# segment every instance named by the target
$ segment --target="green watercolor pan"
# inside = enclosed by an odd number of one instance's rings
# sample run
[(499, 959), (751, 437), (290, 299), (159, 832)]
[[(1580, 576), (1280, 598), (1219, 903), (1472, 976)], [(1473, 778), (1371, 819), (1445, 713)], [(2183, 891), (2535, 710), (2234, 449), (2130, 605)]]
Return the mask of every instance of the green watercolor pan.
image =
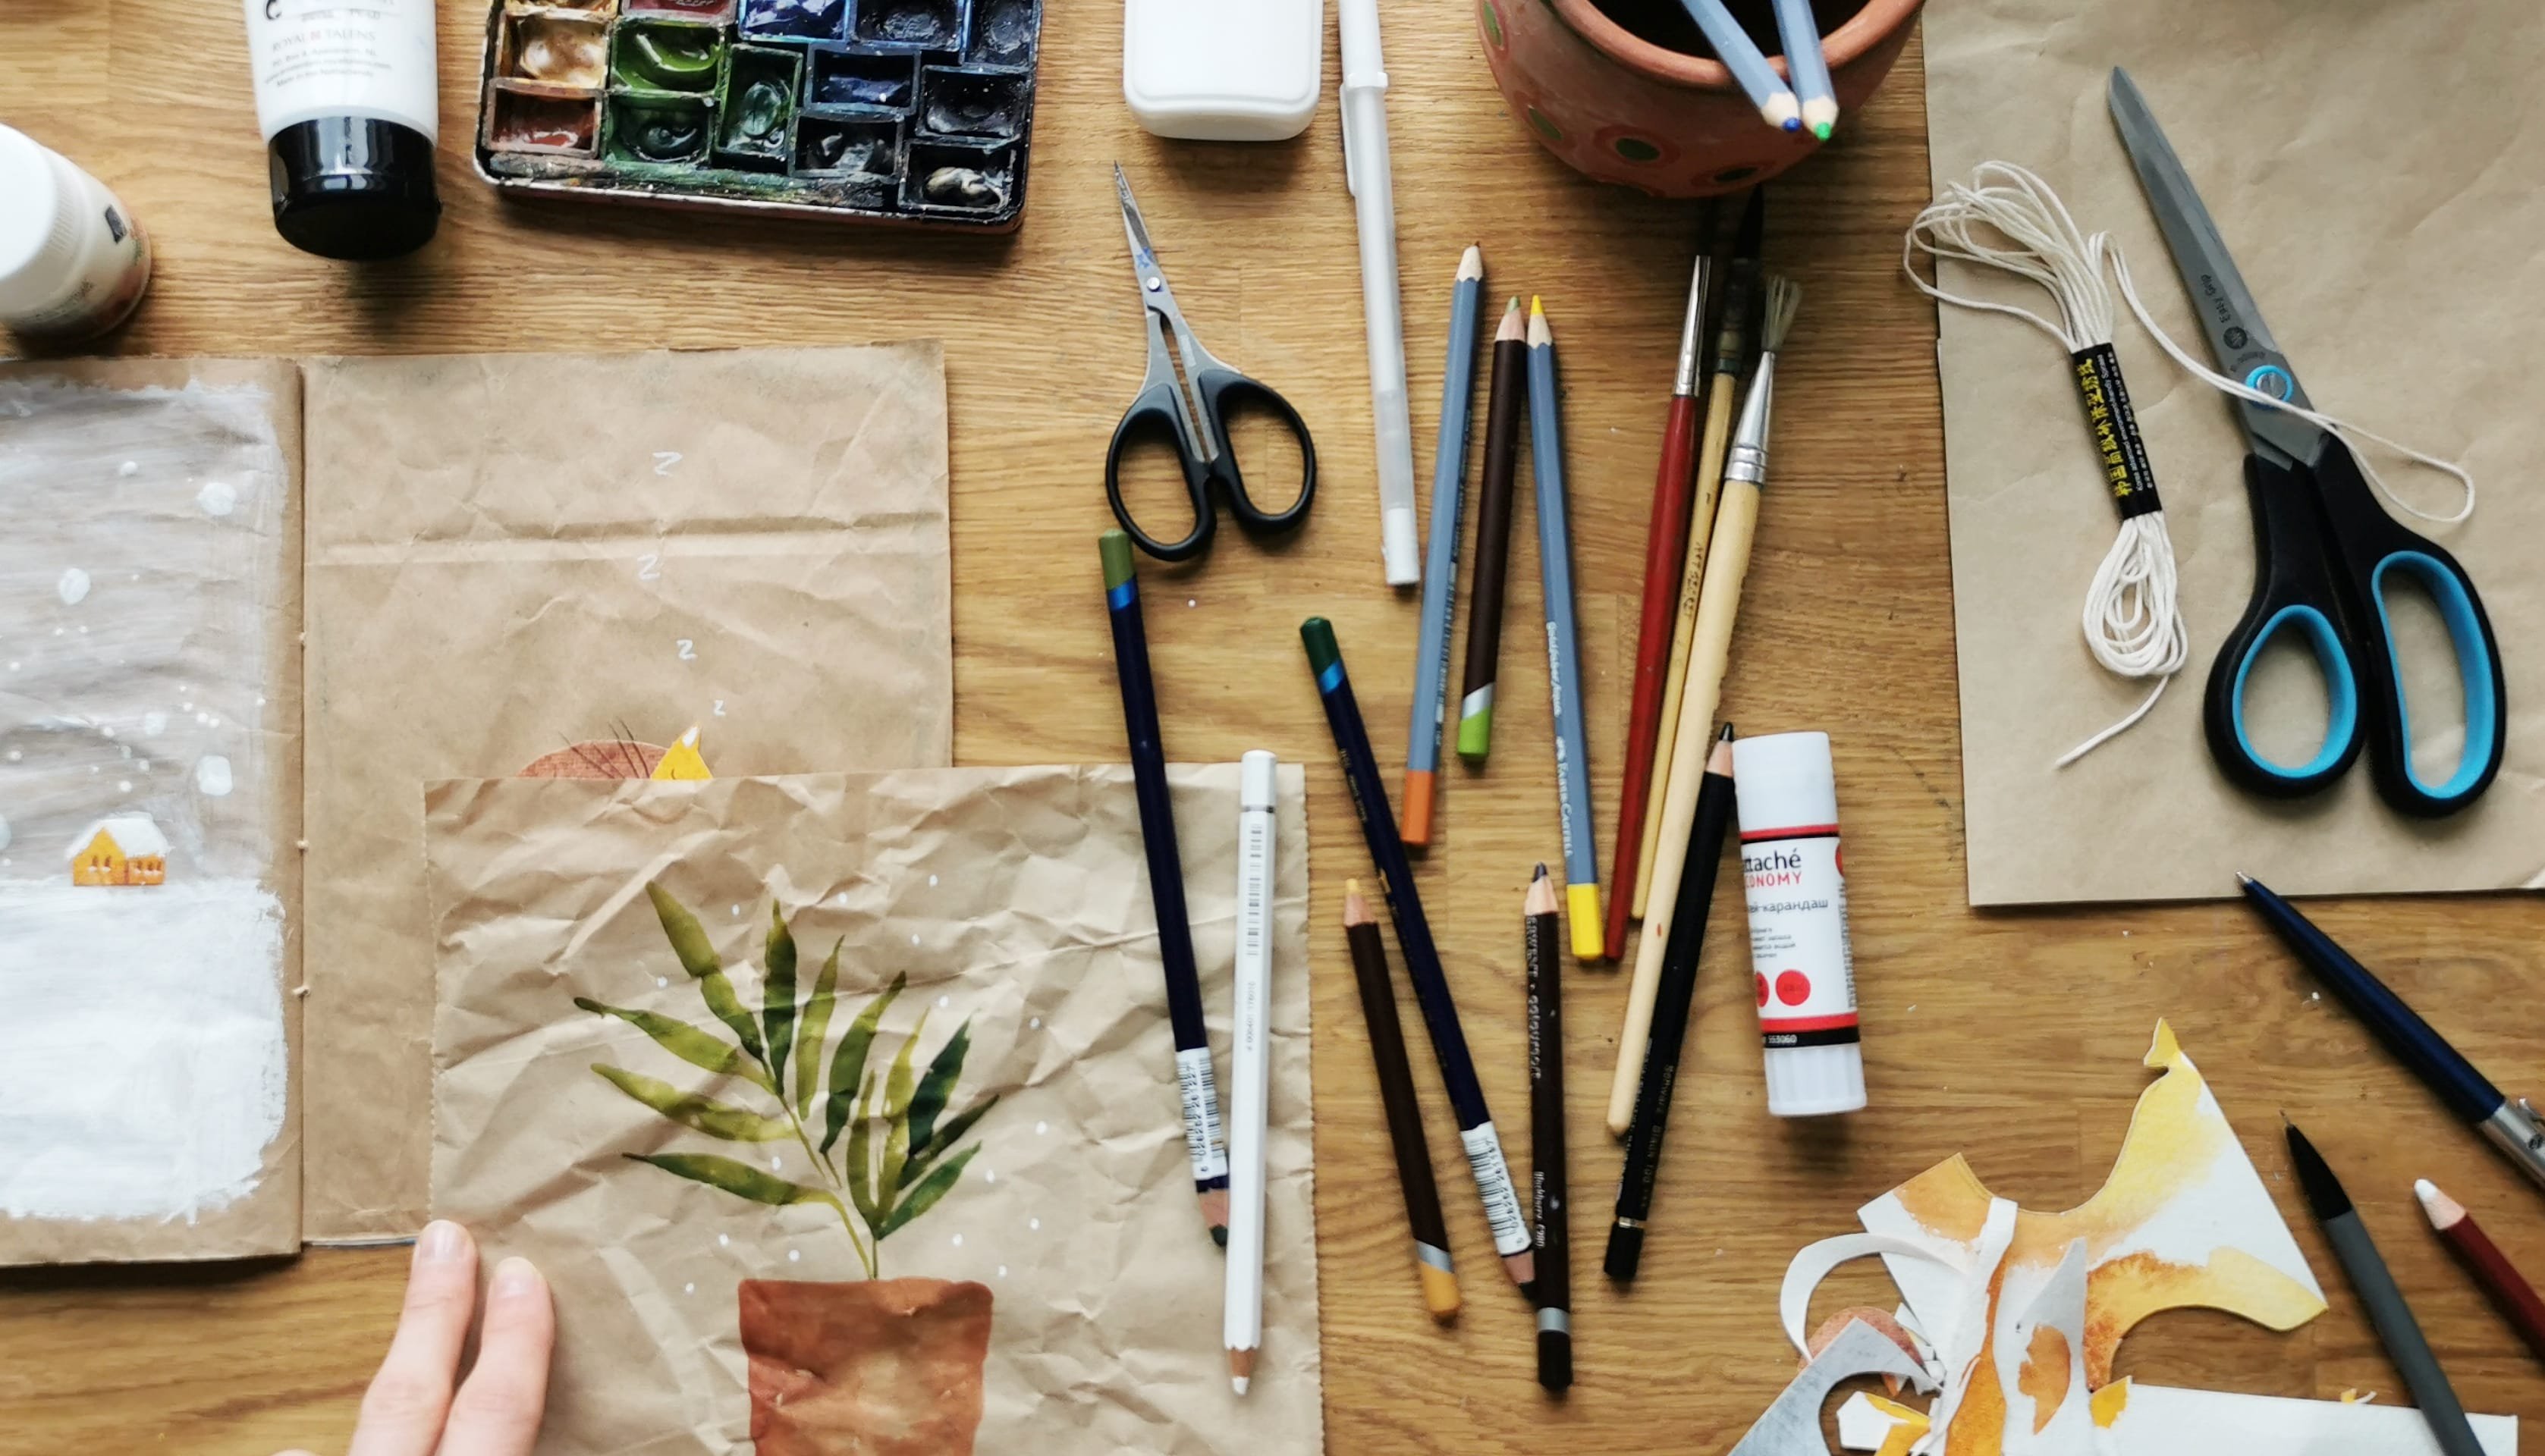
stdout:
[(490, 0), (475, 157), (480, 176), (505, 193), (992, 231), (1013, 230), (1023, 219), (1042, 0)]

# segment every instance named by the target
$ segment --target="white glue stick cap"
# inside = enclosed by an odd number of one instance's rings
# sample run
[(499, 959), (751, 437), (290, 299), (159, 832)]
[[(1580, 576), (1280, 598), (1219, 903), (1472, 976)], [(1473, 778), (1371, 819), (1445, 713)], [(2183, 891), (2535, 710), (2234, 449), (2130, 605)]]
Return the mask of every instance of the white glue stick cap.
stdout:
[(1272, 808), (1277, 796), (1276, 773), (1278, 761), (1275, 755), (1269, 751), (1258, 750), (1245, 753), (1241, 761), (1241, 810)]
[(1829, 737), (1823, 732), (1795, 732), (1736, 739), (1733, 746), (1734, 775), (1740, 828), (1744, 836), (1780, 830), (1825, 829), (1838, 823), (1833, 761)]
[[(1853, 1013), (1851, 951), (1847, 948), (1843, 860), (1837, 850), (1838, 810), (1830, 740), (1824, 732), (1798, 732), (1737, 739), (1733, 751), (1738, 817), (1746, 853), (1755, 839), (1762, 847), (1781, 837), (1829, 847), (1827, 893), (1834, 902), (1827, 911), (1805, 918), (1822, 921), (1823, 932), (1809, 934), (1828, 956), (1812, 970), (1825, 977), (1835, 969), (1826, 962), (1834, 958), (1847, 983), (1845, 1011)], [(1763, 1052), (1769, 1112), (1779, 1117), (1808, 1117), (1856, 1111), (1868, 1104), (1859, 1043), (1771, 1047)], [(1759, 937), (1754, 910), (1754, 957)]]

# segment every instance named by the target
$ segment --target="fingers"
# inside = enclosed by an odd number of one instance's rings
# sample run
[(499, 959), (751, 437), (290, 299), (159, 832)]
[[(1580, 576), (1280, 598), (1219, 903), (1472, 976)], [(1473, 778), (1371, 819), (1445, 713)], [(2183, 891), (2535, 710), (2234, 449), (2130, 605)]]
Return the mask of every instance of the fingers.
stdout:
[(434, 1456), (451, 1403), (458, 1359), (476, 1302), (477, 1253), (467, 1233), (456, 1224), (437, 1220), (419, 1236), (400, 1319), (389, 1350), (365, 1397), (349, 1456)]
[(507, 1258), (495, 1269), (475, 1364), (452, 1405), (440, 1456), (529, 1456), (535, 1441), (543, 1411), (554, 1333), (554, 1316), (549, 1290), (540, 1274), (524, 1258)]

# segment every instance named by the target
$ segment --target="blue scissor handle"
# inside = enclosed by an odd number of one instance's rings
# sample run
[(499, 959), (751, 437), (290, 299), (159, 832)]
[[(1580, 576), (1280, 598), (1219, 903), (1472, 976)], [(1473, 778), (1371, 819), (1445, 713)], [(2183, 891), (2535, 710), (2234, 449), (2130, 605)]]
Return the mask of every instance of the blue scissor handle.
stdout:
[[(2255, 455), (2246, 456), (2246, 478), (2255, 530), (2257, 577), (2255, 594), (2214, 659), (2204, 697), (2204, 729), (2213, 759), (2230, 779), (2252, 792), (2271, 797), (2295, 797), (2318, 791), (2339, 777), (2357, 759), (2366, 738), (2360, 730), (2360, 684), (2364, 675), (2342, 626), (2343, 613), (2324, 525), (2311, 480), (2303, 470)], [(2251, 740), (2244, 699), (2253, 665), (2274, 636), (2286, 628), (2303, 633), (2327, 688), (2327, 731), (2314, 757), (2292, 766), (2267, 758)]]

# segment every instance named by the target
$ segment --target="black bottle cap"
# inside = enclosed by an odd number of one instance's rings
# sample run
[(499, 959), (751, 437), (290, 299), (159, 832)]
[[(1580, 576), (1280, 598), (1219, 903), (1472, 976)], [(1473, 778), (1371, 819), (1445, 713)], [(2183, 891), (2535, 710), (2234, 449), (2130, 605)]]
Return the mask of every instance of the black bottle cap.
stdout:
[(434, 145), (420, 131), (395, 123), (368, 118), (336, 117), (297, 123), (277, 133), (268, 145), (275, 223), (284, 239), (306, 252), (339, 260), (369, 261), (409, 254), (434, 237), (441, 211), (434, 181)]

